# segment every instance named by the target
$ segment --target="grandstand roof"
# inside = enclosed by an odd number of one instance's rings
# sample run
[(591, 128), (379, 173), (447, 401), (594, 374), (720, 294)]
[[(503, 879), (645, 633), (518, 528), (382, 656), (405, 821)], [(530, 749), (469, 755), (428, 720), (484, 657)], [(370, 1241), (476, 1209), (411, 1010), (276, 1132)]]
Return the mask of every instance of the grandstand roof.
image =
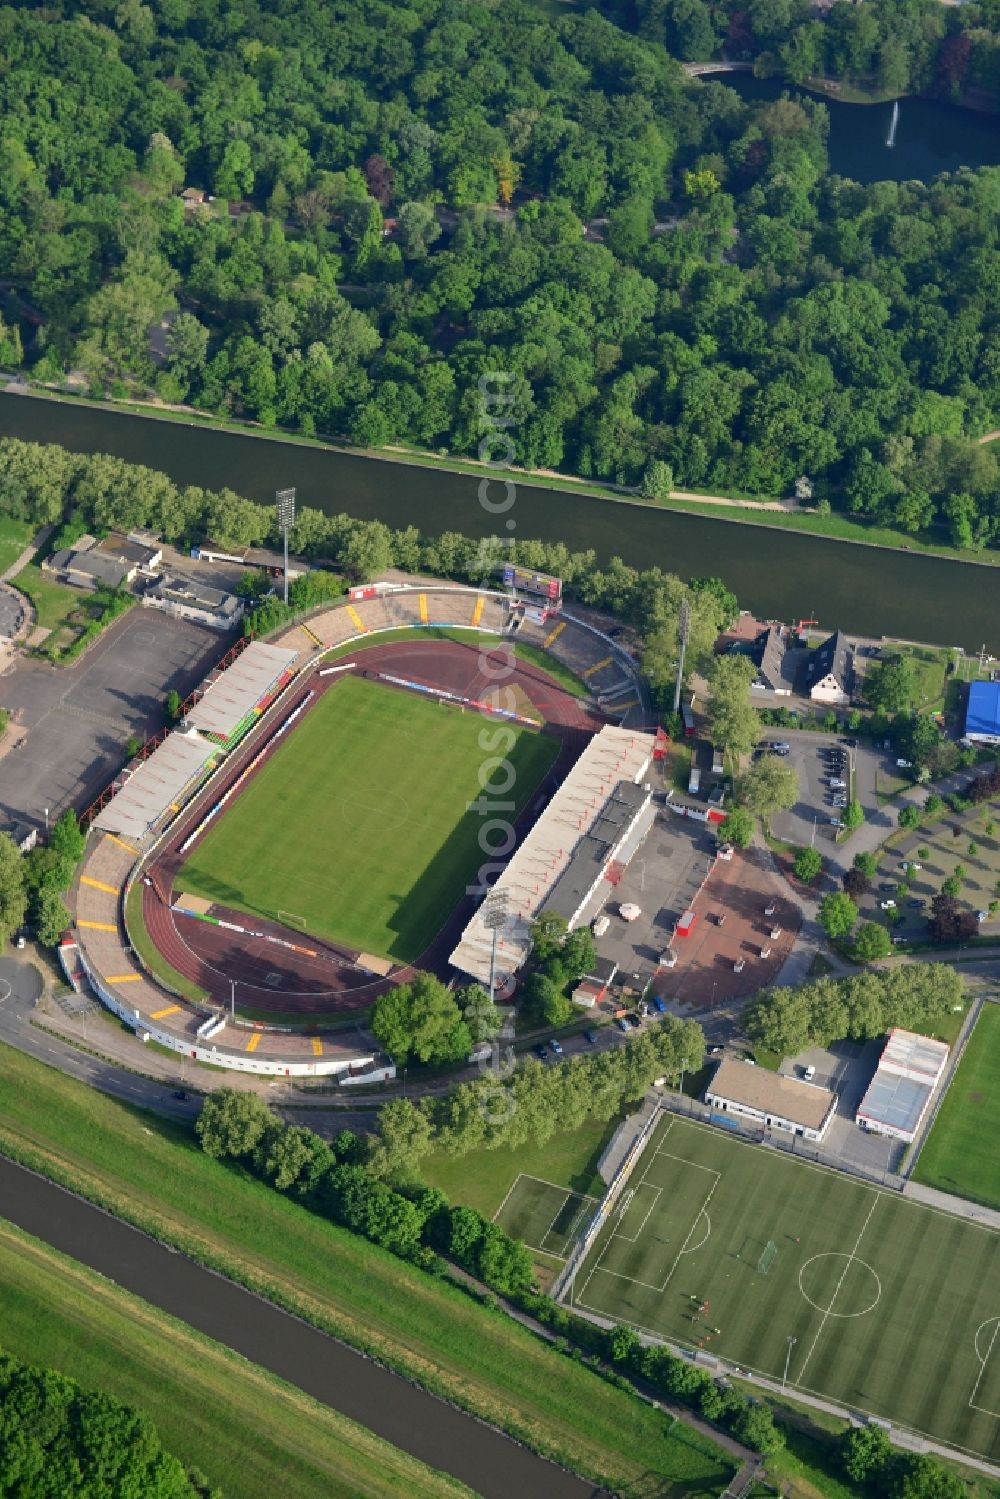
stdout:
[(183, 732), (178, 730), (171, 733), (157, 749), (130, 774), (122, 786), (95, 820), (94, 825), (101, 830), (140, 840), (155, 826), (188, 785), (218, 752), (218, 747), (195, 731)]
[(252, 642), (207, 690), (187, 716), (187, 722), (201, 731), (227, 739), (246, 716), (275, 683), (295, 659), (297, 653), (259, 642)]
[[(567, 868), (578, 844), (600, 821), (610, 798), (622, 781), (638, 782), (646, 772), (652, 755), (655, 736), (607, 725), (594, 736), (512, 857), (493, 888), (508, 900), (509, 917), (497, 940), (497, 972), (512, 972), (522, 965), (530, 949), (530, 924)], [(487, 984), (489, 980), (493, 933), (484, 924), (481, 910), (471, 919), (449, 960), (455, 967)]]

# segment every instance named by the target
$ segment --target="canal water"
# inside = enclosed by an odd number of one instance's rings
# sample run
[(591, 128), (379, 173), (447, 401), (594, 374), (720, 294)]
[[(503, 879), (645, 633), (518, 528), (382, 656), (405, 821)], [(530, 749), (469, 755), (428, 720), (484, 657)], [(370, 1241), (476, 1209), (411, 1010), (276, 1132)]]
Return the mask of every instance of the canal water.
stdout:
[(0, 1156), (0, 1200), (5, 1218), (146, 1300), (238, 1352), (435, 1468), (450, 1473), (486, 1499), (506, 1499), (513, 1493), (528, 1499), (596, 1499), (601, 1492), (591, 1483), (561, 1469), (484, 1424), (422, 1390), (295, 1317), (165, 1247), (126, 1224)]
[(920, 98), (901, 99), (894, 144), (888, 147), (893, 109), (892, 103), (873, 105), (846, 104), (824, 95), (810, 94), (778, 79), (755, 79), (750, 73), (710, 75), (733, 89), (747, 102), (772, 101), (788, 91), (793, 97), (821, 98), (830, 111), (829, 159), (831, 172), (865, 183), (881, 180), (905, 181), (915, 179), (929, 181), (940, 172), (953, 172), (964, 166), (974, 169), (1000, 163), (1000, 116)]
[[(703, 516), (664, 511), (518, 483), (512, 511), (517, 536), (565, 541), (573, 550), (595, 549), (601, 563), (616, 555), (637, 568), (657, 566), (685, 577), (713, 574), (722, 577), (748, 610), (789, 621), (805, 618), (856, 632), (1000, 651), (1000, 572), (978, 565), (873, 548)], [(412, 523), (429, 536), (450, 530), (473, 536), (487, 536), (496, 524), (478, 502), (478, 478), (290, 443), (152, 419), (118, 411), (0, 393), (0, 435), (61, 444), (80, 452), (104, 451), (167, 472), (177, 483), (230, 488), (259, 501), (270, 500), (277, 488), (296, 486), (299, 503), (401, 527)]]

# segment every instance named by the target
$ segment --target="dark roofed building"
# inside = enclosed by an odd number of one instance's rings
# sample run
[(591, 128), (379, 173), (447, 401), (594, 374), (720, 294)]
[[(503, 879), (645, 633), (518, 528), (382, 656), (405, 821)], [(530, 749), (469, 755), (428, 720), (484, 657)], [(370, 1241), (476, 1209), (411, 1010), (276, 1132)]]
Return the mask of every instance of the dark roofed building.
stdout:
[(590, 902), (610, 863), (622, 853), (643, 814), (651, 804), (651, 791), (645, 784), (621, 781), (610, 796), (590, 830), (577, 842), (567, 865), (541, 909), (561, 915), (572, 929)]
[(95, 589), (102, 587), (114, 589), (135, 576), (136, 565), (129, 567), (119, 560), (96, 551), (75, 551), (69, 547), (53, 554), (44, 564), (45, 570), (57, 574), (60, 580), (77, 587)]
[(853, 685), (853, 655), (847, 638), (839, 629), (809, 655), (806, 670), (806, 689), (811, 699), (818, 702), (843, 705), (849, 703)]
[(779, 626), (771, 624), (757, 636), (753, 645), (751, 656), (758, 669), (758, 676), (753, 685), (760, 689), (769, 691), (777, 695), (790, 695), (794, 689), (794, 681), (786, 642)]

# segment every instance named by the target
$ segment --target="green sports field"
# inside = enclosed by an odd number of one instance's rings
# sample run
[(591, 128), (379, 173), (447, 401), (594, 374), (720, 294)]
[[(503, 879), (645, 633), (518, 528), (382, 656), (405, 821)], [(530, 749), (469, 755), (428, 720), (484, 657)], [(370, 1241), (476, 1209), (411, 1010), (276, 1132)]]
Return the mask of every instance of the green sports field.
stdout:
[(824, 1396), (854, 1411), (871, 1413), (989, 1459), (1000, 1458), (1000, 1233), (763, 1146), (741, 1142), (714, 1128), (667, 1115), (659, 1123), (575, 1280), (573, 1303), (780, 1381), (789, 1349), (788, 1386)]
[(1000, 1006), (987, 1002), (981, 1012), (936, 1119), (920, 1153), (913, 1175), (915, 1180), (945, 1191), (1000, 1209), (1000, 1170), (997, 1163), (997, 1142), (1000, 1137)]
[[(487, 857), (478, 844), (484, 817), (467, 809), (481, 794), (478, 774), (503, 778), (492, 766), (502, 731), (515, 741), (505, 754), (515, 773), (512, 789), (503, 799), (525, 805), (551, 766), (560, 748), (556, 737), (484, 720), (481, 715), (350, 675), (324, 693), (196, 847), (176, 877), (176, 888), (371, 953), (409, 962), (425, 950)], [(479, 738), (486, 727), (491, 748), (483, 749)]]

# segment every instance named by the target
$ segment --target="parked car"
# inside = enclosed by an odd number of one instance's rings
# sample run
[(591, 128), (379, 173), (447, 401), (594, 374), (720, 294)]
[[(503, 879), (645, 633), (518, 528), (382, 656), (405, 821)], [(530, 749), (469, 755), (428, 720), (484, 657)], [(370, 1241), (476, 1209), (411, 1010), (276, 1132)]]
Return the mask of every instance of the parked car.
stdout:
[(626, 1018), (629, 1024), (632, 1028), (639, 1029), (641, 1026), (641, 1016), (635, 1012), (630, 1012)]
[(615, 1019), (615, 1024), (620, 1031), (627, 1032), (629, 1028), (628, 1022), (624, 1017), (620, 1016)]
[(845, 738), (840, 742), (848, 748), (857, 748), (859, 744), (859, 740), (856, 738)]
[(976, 918), (978, 923), (981, 924), (989, 920), (989, 912), (985, 910), (981, 910), (976, 912)]
[(829, 825), (838, 828), (842, 827), (842, 822), (840, 818), (832, 815), (828, 820)]
[(918, 898), (912, 898), (907, 901), (907, 906), (911, 908), (922, 908), (924, 903), (922, 899)]
[(891, 882), (881, 882), (878, 888), (882, 891), (892, 891), (897, 887)]
[(551, 1038), (549, 1044), (554, 1055), (563, 1055), (563, 1046), (556, 1038)]
[(883, 910), (892, 910), (896, 909), (896, 901), (891, 898), (880, 900), (880, 908)]
[(540, 1060), (545, 1060), (548, 1055), (548, 1048), (543, 1044), (538, 1044), (534, 1049), (536, 1054)]
[(842, 777), (835, 775), (831, 775), (828, 779), (828, 783), (831, 789), (846, 789), (846, 782)]
[(814, 1079), (816, 1072), (815, 1066), (811, 1065), (806, 1065), (803, 1070), (803, 1079), (806, 1081), (811, 1081)]
[(597, 1040), (597, 1033), (592, 1029), (587, 1029), (584, 1033), (584, 1037), (588, 1044), (594, 1045)]
[(659, 1014), (664, 1014), (666, 1011), (666, 1002), (659, 996), (654, 996), (652, 1000), (653, 1009)]
[(173, 1091), (172, 1097), (178, 1100), (186, 1101), (188, 1097), (188, 1092), (184, 1089), (177, 1089)]
[(896, 764), (897, 768), (909, 770), (913, 768), (913, 762), (903, 757), (898, 757), (896, 760)]

